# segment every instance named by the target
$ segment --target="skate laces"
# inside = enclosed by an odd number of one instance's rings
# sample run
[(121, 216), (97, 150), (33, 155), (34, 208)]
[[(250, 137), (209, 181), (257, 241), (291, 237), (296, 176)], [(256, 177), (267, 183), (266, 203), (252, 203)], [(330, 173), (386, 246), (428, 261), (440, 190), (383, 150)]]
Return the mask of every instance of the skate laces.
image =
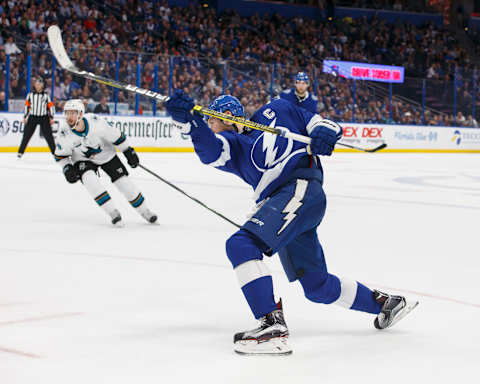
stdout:
[(387, 294), (377, 290), (374, 290), (374, 300), (383, 305), (390, 297), (391, 296)]

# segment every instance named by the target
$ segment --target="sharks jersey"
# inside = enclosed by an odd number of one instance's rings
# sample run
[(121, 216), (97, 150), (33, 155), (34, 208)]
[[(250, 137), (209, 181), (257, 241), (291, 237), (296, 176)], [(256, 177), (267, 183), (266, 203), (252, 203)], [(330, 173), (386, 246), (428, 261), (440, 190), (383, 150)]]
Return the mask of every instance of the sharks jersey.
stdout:
[(282, 99), (284, 99), (297, 106), (305, 109), (313, 113), (317, 113), (317, 109), (318, 99), (317, 97), (307, 92), (305, 98), (301, 99), (296, 95), (294, 87), (290, 89), (282, 92), (281, 92), (279, 96)]
[(71, 158), (72, 164), (81, 161), (90, 161), (98, 165), (104, 164), (111, 160), (116, 154), (116, 145), (122, 151), (128, 148), (125, 134), (118, 129), (111, 126), (103, 119), (93, 114), (85, 114), (82, 119), (85, 125), (85, 130), (80, 132), (69, 127), (67, 123), (60, 127), (59, 131), (56, 137), (56, 144), (55, 157), (58, 162), (64, 159)]
[[(191, 129), (190, 134), (197, 154), (202, 162), (238, 176), (254, 188), (254, 199), (258, 202), (263, 200), (279, 188), (300, 173), (302, 178), (322, 178), (323, 174), (319, 159), (307, 154), (306, 144), (266, 132), (255, 130), (242, 134), (231, 131), (224, 131), (215, 135), (200, 116), (196, 115), (191, 123)], [(306, 110), (298, 107), (282, 99), (276, 99), (259, 109), (250, 120), (272, 127), (285, 129), (298, 134), (309, 135), (319, 124), (321, 117)]]

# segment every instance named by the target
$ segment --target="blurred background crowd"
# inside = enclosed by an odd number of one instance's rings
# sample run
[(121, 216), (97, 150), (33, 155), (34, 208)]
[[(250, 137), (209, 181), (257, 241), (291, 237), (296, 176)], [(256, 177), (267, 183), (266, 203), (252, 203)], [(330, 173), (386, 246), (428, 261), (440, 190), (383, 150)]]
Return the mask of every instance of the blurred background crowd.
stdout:
[[(430, 22), (419, 25), (400, 22), (391, 23), (379, 17), (335, 17), (332, 1), (295, 1), (320, 9), (322, 17), (312, 19), (299, 17), (286, 18), (276, 14), (271, 15), (243, 17), (233, 10), (226, 10), (219, 14), (211, 4), (198, 2), (184, 6), (170, 6), (166, 1), (110, 0), (105, 1), (53, 2), (30, 0), (0, 1), (0, 108), (4, 107), (6, 83), (10, 99), (24, 99), (27, 89), (27, 56), (31, 57), (31, 75), (42, 75), (59, 111), (67, 98), (86, 98), (91, 109), (100, 104), (104, 112), (115, 98), (132, 112), (135, 108), (135, 96), (71, 75), (57, 67), (52, 78), (53, 64), (46, 36), (48, 25), (57, 24), (61, 27), (66, 48), (78, 67), (128, 83), (140, 85), (167, 94), (174, 88), (182, 88), (200, 104), (207, 105), (216, 96), (224, 92), (230, 93), (239, 98), (250, 113), (293, 84), (295, 74), (300, 71), (308, 72), (311, 80), (310, 91), (319, 98), (318, 113), (340, 121), (411, 124), (476, 126), (480, 110), (479, 61), (480, 41), (477, 33)], [(325, 58), (340, 60), (404, 66), (406, 81), (389, 89), (388, 84), (354, 81), (322, 73), (322, 63)], [(343, 6), (421, 12), (437, 12), (438, 8), (429, 2), (401, 0), (355, 0), (336, 2)], [(142, 97), (135, 112), (147, 114), (152, 110), (152, 101)], [(7, 54), (10, 58), (7, 83)]]

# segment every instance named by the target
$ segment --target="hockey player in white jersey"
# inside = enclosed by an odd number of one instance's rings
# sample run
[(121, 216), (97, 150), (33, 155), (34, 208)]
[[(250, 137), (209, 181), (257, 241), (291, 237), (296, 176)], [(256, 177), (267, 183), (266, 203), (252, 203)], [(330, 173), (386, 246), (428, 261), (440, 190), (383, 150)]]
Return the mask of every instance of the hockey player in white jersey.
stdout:
[(134, 169), (139, 163), (139, 159), (134, 149), (129, 146), (124, 133), (108, 124), (104, 119), (98, 117), (94, 114), (85, 114), (83, 102), (77, 98), (66, 102), (64, 108), (66, 124), (61, 127), (56, 138), (56, 145), (55, 158), (62, 168), (68, 183), (74, 183), (80, 180), (98, 205), (110, 216), (112, 223), (117, 226), (122, 226), (122, 218), (108, 192), (102, 184), (97, 174), (99, 166), (108, 175), (113, 183), (142, 217), (150, 223), (155, 223), (158, 217), (152, 212), (148, 208), (143, 195), (138, 188), (128, 177), (128, 171), (117, 155), (116, 149), (123, 152), (129, 165)]

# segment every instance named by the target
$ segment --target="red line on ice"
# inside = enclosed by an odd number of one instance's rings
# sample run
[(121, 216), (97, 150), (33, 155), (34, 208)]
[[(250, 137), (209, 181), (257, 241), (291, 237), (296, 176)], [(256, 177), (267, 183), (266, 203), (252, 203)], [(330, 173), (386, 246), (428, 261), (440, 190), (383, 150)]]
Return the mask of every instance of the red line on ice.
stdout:
[(10, 353), (13, 354), (31, 358), (41, 358), (41, 356), (35, 354), (22, 351), (14, 349), (2, 347), (0, 345), (0, 352)]
[(67, 313), (50, 315), (35, 317), (28, 318), (16, 320), (6, 321), (0, 322), (0, 326), (7, 325), (22, 323), (39, 321), (56, 319), (66, 317), (77, 316), (82, 315), (85, 313), (78, 312), (75, 312), (71, 313)]
[(411, 293), (416, 295), (428, 297), (436, 299), (441, 300), (452, 302), (468, 306), (477, 307), (475, 308), (480, 308), (480, 304), (477, 304), (464, 301), (451, 298), (432, 294), (421, 292), (410, 290), (394, 288), (380, 285), (376, 284), (372, 284), (372, 285), (377, 286), (381, 288), (400, 291), (408, 293)]

